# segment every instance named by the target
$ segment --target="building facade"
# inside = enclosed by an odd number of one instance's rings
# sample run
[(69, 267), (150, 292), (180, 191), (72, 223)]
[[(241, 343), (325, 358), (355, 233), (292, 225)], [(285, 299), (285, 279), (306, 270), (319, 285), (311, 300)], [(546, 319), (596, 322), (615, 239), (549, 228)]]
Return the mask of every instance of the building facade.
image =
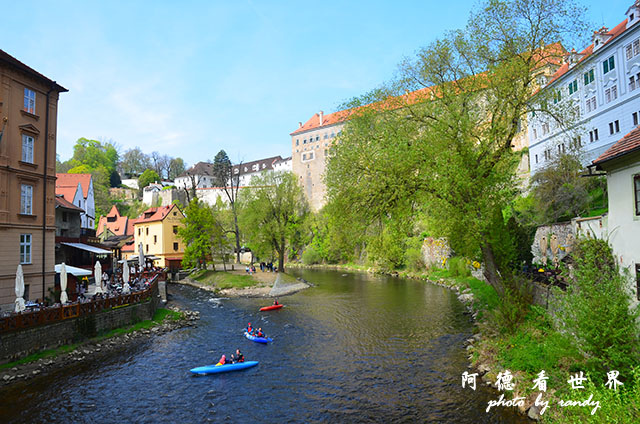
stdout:
[(137, 249), (141, 242), (145, 256), (155, 256), (160, 259), (155, 263), (162, 267), (172, 267), (181, 263), (184, 252), (184, 246), (182, 241), (178, 236), (178, 228), (183, 227), (182, 219), (184, 219), (184, 215), (178, 206), (173, 205), (149, 208), (138, 218), (133, 221), (135, 243), (132, 252), (123, 251), (129, 258), (132, 254), (137, 255)]
[(607, 192), (609, 204), (608, 217), (608, 233), (606, 237), (611, 246), (620, 266), (628, 270), (635, 280), (636, 299), (640, 300), (640, 236), (640, 126), (636, 128), (622, 138), (595, 160), (593, 164), (598, 170), (605, 171), (607, 176)]
[(4, 52), (0, 50), (0, 308), (4, 310), (11, 309), (15, 300), (15, 277), (18, 264), (22, 264), (25, 283), (25, 299), (42, 299), (54, 284), (55, 194), (55, 178), (57, 115), (59, 94), (68, 90)]
[(81, 227), (85, 234), (95, 235), (95, 201), (92, 174), (78, 174), (58, 173), (56, 176), (56, 195), (61, 195), (67, 201), (75, 205), (83, 210), (81, 217)]
[(553, 94), (552, 101), (573, 110), (576, 117), (576, 124), (570, 129), (560, 128), (549, 116), (531, 116), (529, 127), (530, 167), (533, 173), (543, 167), (555, 154), (567, 151), (571, 148), (580, 148), (584, 153), (585, 166), (602, 154), (626, 133), (640, 123), (640, 24), (640, 1), (636, 1), (626, 12), (627, 18), (612, 29), (603, 28), (593, 33), (591, 45), (579, 53), (573, 51), (567, 55), (565, 62), (544, 87), (545, 92)]

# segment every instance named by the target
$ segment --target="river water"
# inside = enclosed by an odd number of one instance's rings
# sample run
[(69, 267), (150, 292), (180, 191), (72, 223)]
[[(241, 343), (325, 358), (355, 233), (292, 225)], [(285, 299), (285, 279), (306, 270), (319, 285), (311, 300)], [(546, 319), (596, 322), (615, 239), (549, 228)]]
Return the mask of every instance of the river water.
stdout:
[[(246, 423), (315, 422), (347, 423), (382, 422), (519, 423), (527, 420), (504, 408), (494, 408), (488, 415), (485, 411), (489, 400), (498, 398), (496, 392), (483, 388), (479, 379), (477, 391), (461, 387), (461, 376), (468, 364), (463, 342), (472, 335), (472, 324), (452, 291), (423, 282), (386, 277), (328, 271), (296, 270), (296, 274), (315, 284), (312, 288), (279, 300), (286, 305), (282, 310), (261, 313), (257, 310), (269, 302), (263, 299), (213, 299), (210, 293), (186, 286), (169, 285), (171, 301), (181, 307), (201, 311), (198, 326), (181, 329), (155, 338), (92, 363), (71, 366), (57, 373), (0, 391), (0, 423), (44, 422), (76, 423), (111, 422), (169, 423), (230, 422)], [(222, 353), (229, 355), (239, 347), (247, 359), (261, 361), (257, 367), (238, 372), (206, 376), (190, 376), (189, 368), (215, 363)], [(267, 346), (244, 339), (241, 330), (249, 322), (262, 329), (275, 341)]]

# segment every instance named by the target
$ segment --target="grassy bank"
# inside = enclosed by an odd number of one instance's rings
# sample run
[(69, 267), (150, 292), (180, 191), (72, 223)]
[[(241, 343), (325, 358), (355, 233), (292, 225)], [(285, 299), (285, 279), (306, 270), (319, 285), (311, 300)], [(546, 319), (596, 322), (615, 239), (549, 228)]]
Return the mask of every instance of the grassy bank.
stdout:
[(86, 343), (96, 342), (144, 329), (148, 329), (160, 324), (166, 320), (178, 320), (182, 318), (182, 314), (178, 312), (167, 309), (160, 308), (156, 310), (153, 319), (142, 321), (132, 325), (120, 328), (114, 329), (81, 343), (77, 343), (61, 346), (56, 348), (43, 351), (33, 354), (16, 361), (0, 365), (0, 370), (12, 368), (16, 366), (30, 363), (45, 358), (54, 358), (59, 355), (67, 353), (72, 351)]
[(213, 287), (218, 289), (241, 288), (251, 287), (260, 283), (250, 275), (246, 274), (241, 274), (230, 272), (206, 270), (198, 270), (191, 273), (189, 277), (203, 285)]

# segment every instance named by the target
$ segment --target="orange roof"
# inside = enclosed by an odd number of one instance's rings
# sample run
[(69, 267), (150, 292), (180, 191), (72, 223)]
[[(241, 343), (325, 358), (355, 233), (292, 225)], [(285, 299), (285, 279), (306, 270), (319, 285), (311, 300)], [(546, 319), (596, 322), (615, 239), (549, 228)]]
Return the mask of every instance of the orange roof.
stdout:
[[(610, 43), (617, 37), (626, 31), (627, 18), (615, 27), (612, 30), (604, 32), (606, 34), (611, 36), (602, 46)], [(569, 68), (569, 63), (564, 63), (554, 74), (552, 78), (549, 82), (550, 84), (558, 79), (568, 72)], [(578, 63), (583, 61), (590, 56), (593, 52), (594, 45), (592, 43), (580, 53), (581, 57)]]
[[(101, 234), (105, 229), (105, 228), (112, 232), (115, 235), (133, 235), (132, 227), (128, 223), (129, 220), (128, 217), (120, 215), (118, 210), (114, 204), (107, 216), (100, 216), (97, 230), (97, 234)], [(127, 231), (132, 230), (129, 232)]]
[(56, 186), (55, 191), (56, 195), (62, 196), (64, 199), (70, 203), (72, 203), (74, 199), (75, 195), (77, 191), (77, 184), (76, 186), (62, 187)]
[(182, 214), (179, 208), (175, 205), (168, 205), (161, 207), (153, 207), (148, 209), (144, 211), (142, 215), (133, 221), (133, 225), (163, 220), (169, 213), (174, 207)]
[[(79, 174), (57, 173), (56, 176), (57, 177), (56, 184), (56, 192), (59, 192), (58, 188), (63, 189), (68, 189), (72, 187), (74, 188), (72, 196), (75, 195), (75, 186), (76, 188), (78, 184), (81, 184), (83, 193), (82, 193), (85, 200), (88, 196), (88, 192), (92, 176), (91, 174)], [(69, 200), (65, 194), (65, 198), (70, 201), (74, 200), (73, 199)]]
[(632, 152), (640, 150), (640, 126), (638, 126), (619, 140), (595, 160), (593, 162), (594, 165), (600, 165), (605, 162), (619, 157)]

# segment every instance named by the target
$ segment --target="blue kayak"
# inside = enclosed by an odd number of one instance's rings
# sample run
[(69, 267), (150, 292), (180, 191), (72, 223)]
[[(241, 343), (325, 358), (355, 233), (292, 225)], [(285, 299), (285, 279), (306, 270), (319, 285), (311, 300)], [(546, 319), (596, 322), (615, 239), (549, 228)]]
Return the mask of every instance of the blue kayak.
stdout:
[(270, 338), (266, 338), (254, 336), (245, 331), (244, 334), (246, 338), (255, 342), (262, 343), (266, 343), (264, 344), (274, 341)]
[(227, 372), (236, 371), (248, 368), (258, 365), (259, 361), (249, 361), (245, 362), (221, 365), (211, 365), (194, 368), (189, 371), (195, 374), (201, 375), (217, 373), (222, 373)]

